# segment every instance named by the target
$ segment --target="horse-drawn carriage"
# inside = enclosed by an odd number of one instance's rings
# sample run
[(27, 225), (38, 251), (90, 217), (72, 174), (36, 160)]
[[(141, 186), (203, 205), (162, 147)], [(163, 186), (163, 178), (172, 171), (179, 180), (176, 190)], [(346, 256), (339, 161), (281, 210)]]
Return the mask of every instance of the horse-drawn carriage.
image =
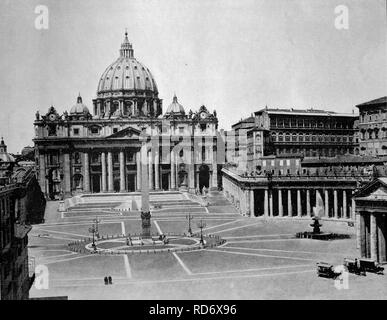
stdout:
[(334, 279), (341, 275), (341, 272), (337, 272), (334, 270), (334, 266), (331, 264), (323, 262), (318, 262), (317, 265), (317, 275), (321, 277), (332, 278)]

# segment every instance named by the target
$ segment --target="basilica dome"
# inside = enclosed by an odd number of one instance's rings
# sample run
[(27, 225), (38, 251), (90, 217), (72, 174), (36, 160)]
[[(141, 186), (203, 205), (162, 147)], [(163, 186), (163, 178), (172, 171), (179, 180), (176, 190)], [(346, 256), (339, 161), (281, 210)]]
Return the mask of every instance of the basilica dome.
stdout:
[(106, 93), (110, 93), (114, 91), (130, 91), (147, 93), (147, 95), (154, 93), (157, 97), (158, 91), (156, 83), (149, 69), (134, 58), (134, 52), (132, 46), (127, 37), (127, 33), (126, 31), (124, 41), (121, 46), (119, 58), (106, 68), (99, 81), (97, 93), (100, 96), (106, 96)]

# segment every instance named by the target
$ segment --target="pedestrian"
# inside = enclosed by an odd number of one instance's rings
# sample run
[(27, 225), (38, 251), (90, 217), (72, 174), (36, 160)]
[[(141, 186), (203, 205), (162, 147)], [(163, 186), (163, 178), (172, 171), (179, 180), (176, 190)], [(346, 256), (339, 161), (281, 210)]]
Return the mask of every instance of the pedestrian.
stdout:
[(112, 284), (112, 277), (110, 276), (109, 275), (108, 280), (109, 284)]
[(107, 285), (108, 285), (108, 278), (106, 275), (104, 278), (104, 284)]

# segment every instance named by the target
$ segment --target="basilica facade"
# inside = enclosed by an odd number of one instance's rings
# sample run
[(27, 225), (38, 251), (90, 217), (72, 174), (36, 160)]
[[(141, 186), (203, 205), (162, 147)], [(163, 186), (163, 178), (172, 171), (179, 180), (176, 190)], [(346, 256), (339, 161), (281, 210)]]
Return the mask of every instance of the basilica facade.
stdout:
[(203, 105), (195, 112), (191, 111), (187, 112), (175, 95), (164, 113), (156, 82), (149, 69), (134, 57), (134, 50), (126, 34), (120, 49), (118, 58), (106, 68), (98, 82), (97, 93), (92, 105), (92, 113), (79, 94), (71, 111), (60, 114), (52, 105), (44, 116), (36, 112), (35, 127), (35, 152), (40, 187), (50, 199), (68, 197), (80, 193), (117, 192), (129, 192), (141, 189), (141, 165), (143, 161), (140, 155), (141, 146), (147, 145), (148, 186), (152, 190), (194, 190), (218, 187), (218, 171), (217, 156), (218, 122), (216, 111), (211, 112)]

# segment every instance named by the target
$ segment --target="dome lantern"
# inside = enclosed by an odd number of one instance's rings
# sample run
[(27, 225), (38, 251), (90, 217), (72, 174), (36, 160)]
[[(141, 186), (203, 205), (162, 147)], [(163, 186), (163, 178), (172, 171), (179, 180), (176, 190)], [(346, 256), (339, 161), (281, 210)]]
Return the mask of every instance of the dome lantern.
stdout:
[(121, 57), (129, 58), (133, 58), (134, 51), (132, 47), (132, 45), (129, 41), (128, 38), (127, 34), (128, 35), (127, 31), (125, 31), (125, 36), (124, 41), (121, 45), (120, 54)]

